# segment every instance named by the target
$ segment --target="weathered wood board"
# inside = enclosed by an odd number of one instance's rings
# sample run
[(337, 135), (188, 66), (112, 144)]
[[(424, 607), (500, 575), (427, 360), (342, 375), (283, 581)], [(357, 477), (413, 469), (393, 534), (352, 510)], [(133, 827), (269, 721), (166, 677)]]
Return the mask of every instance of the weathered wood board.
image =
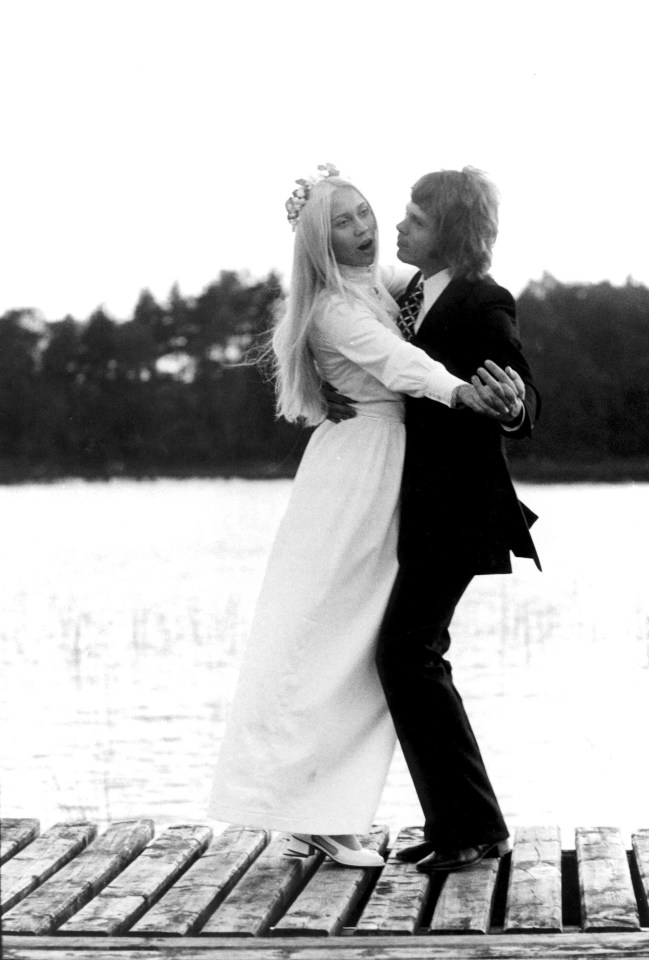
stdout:
[(4, 912), (12, 907), (71, 860), (95, 838), (98, 829), (93, 823), (82, 821), (76, 822), (58, 823), (20, 850), (0, 867), (0, 891), (1, 905), (0, 912)]
[(303, 858), (286, 857), (286, 839), (279, 837), (271, 842), (254, 862), (233, 890), (220, 905), (201, 930), (201, 934), (216, 936), (260, 936), (266, 933), (277, 921), (286, 907), (303, 888), (321, 863), (323, 855), (319, 853)]
[[(318, 853), (305, 858), (285, 857), (286, 841), (265, 831), (231, 827), (212, 840), (210, 827), (200, 824), (170, 827), (153, 840), (152, 820), (115, 822), (98, 838), (93, 823), (58, 824), (41, 834), (38, 821), (26, 818), (2, 823), (6, 857), (0, 873), (4, 904), (2, 951), (11, 960), (286, 960), (451, 960), (563, 960), (649, 957), (649, 830), (639, 830), (632, 836), (632, 851), (625, 851), (618, 829), (607, 827), (577, 829), (576, 850), (562, 855), (559, 830), (550, 826), (518, 828), (510, 861), (486, 860), (466, 870), (431, 878), (395, 858), (398, 849), (421, 840), (419, 829), (402, 830), (383, 868), (360, 870), (339, 867)], [(387, 830), (376, 826), (365, 842), (384, 853), (388, 847)]]
[(594, 828), (578, 828), (575, 833), (582, 915), (582, 927), (584, 931), (607, 930), (640, 930), (639, 917), (626, 852), (618, 829), (609, 827)]
[(153, 821), (149, 820), (115, 822), (103, 835), (93, 842), (74, 859), (3, 916), (2, 926), (5, 933), (44, 934), (51, 933), (89, 901), (129, 863), (139, 854), (153, 835)]
[(32, 818), (3, 818), (1, 822), (0, 837), (0, 865), (4, 863), (33, 840), (40, 833), (40, 820)]
[(212, 832), (209, 827), (197, 825), (181, 825), (170, 828), (149, 843), (135, 860), (122, 871), (93, 899), (59, 928), (62, 934), (97, 934), (114, 935), (127, 931), (157, 898), (161, 896), (190, 864), (195, 861), (206, 848), (211, 838)]
[(649, 955), (649, 932), (632, 933), (597, 933), (533, 934), (522, 937), (494, 933), (484, 937), (460, 935), (402, 937), (268, 938), (252, 939), (230, 938), (138, 938), (134, 937), (102, 938), (70, 938), (10, 937), (3, 942), (4, 960), (592, 960), (645, 960)]
[(411, 935), (417, 931), (431, 885), (430, 877), (416, 870), (416, 865), (399, 862), (396, 857), (397, 852), (405, 847), (420, 843), (423, 839), (423, 831), (417, 827), (407, 827), (400, 831), (386, 864), (355, 929), (355, 936), (398, 935)]
[(562, 854), (559, 828), (551, 826), (519, 827), (515, 833), (515, 840), (512, 853), (507, 895), (504, 928), (506, 932), (514, 933), (547, 932), (559, 932), (563, 929), (562, 912)]
[(497, 858), (483, 860), (467, 868), (448, 874), (433, 914), (430, 930), (435, 933), (460, 933), (485, 934), (489, 928), (493, 901), (500, 862)]
[(145, 935), (160, 934), (181, 936), (196, 932), (232, 889), (239, 879), (268, 843), (269, 835), (267, 831), (231, 826), (216, 838), (207, 850), (151, 909), (132, 927), (131, 932)]

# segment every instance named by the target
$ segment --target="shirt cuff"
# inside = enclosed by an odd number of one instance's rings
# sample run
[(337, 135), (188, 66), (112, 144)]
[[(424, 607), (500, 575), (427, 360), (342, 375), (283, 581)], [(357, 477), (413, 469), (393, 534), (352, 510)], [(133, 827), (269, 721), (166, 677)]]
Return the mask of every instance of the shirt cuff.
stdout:
[(435, 374), (431, 379), (424, 394), (430, 399), (437, 401), (450, 408), (454, 407), (458, 388), (465, 385), (465, 381), (450, 373), (441, 366), (441, 371)]

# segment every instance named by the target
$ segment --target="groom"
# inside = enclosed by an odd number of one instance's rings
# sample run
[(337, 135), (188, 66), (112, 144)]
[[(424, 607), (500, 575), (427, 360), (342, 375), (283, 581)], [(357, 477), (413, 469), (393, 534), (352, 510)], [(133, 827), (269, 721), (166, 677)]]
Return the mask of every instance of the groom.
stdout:
[[(539, 407), (539, 398), (520, 344), (513, 297), (487, 276), (497, 229), (497, 193), (482, 172), (467, 167), (462, 171), (442, 171), (425, 175), (414, 185), (404, 219), (398, 226), (398, 259), (420, 269), (401, 301), (400, 326), (406, 337), (457, 375), (472, 382), (491, 409), (490, 418), (467, 410), (452, 410), (427, 399), (406, 398), (406, 440), (399, 549), (400, 570), (383, 622), (376, 661), (405, 757), (425, 815), (424, 842), (401, 851), (401, 860), (416, 861), (423, 872), (457, 869), (507, 850), (508, 832), (461, 699), (453, 683), (451, 665), (446, 657), (450, 644), (449, 628), (456, 606), (475, 575), (511, 573), (510, 553), (539, 562), (528, 528), (536, 517), (516, 498), (503, 448), (503, 437), (529, 438)], [(493, 397), (505, 393), (511, 403), (494, 403)]]

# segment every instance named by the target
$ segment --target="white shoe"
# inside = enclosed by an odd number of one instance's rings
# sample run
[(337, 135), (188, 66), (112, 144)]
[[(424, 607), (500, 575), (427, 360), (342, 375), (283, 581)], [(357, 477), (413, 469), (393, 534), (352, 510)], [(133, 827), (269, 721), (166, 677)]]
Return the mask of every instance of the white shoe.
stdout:
[(290, 834), (286, 853), (290, 856), (308, 856), (319, 849), (337, 863), (344, 866), (364, 868), (383, 867), (385, 862), (377, 852), (363, 848), (359, 843), (356, 849), (343, 844), (332, 836), (322, 835)]

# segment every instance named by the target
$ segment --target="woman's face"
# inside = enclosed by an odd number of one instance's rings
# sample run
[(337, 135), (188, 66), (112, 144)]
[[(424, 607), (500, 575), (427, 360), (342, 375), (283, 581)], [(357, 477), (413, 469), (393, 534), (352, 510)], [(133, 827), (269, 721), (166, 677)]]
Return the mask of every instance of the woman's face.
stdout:
[(337, 262), (343, 265), (360, 266), (373, 264), (376, 254), (376, 240), (377, 224), (372, 210), (368, 203), (354, 187), (344, 186), (337, 189), (332, 197), (331, 222), (332, 248)]

